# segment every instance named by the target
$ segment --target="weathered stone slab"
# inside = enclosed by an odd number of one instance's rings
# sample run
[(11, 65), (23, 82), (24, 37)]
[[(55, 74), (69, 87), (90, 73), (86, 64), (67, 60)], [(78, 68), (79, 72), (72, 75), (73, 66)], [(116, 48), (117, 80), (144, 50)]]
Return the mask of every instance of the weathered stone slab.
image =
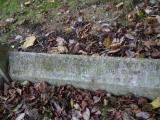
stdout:
[(100, 89), (104, 89), (115, 94), (126, 94), (131, 92), (139, 96), (145, 96), (151, 98), (156, 97), (160, 95), (160, 60), (139, 59), (123, 58), (101, 57), (80, 56), (72, 55), (48, 54), (42, 53), (38, 53), (12, 52), (9, 57), (10, 63), (10, 74), (13, 79), (20, 80), (43, 81), (47, 81), (53, 84), (60, 85), (67, 84), (71, 84), (76, 86), (93, 90)]

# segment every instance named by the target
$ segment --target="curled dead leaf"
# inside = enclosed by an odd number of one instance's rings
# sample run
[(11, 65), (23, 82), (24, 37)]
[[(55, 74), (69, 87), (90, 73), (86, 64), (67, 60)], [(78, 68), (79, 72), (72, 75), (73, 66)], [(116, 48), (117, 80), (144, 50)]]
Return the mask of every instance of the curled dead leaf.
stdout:
[(112, 50), (107, 53), (109, 54), (114, 54), (120, 52), (121, 49), (115, 49), (117, 50)]

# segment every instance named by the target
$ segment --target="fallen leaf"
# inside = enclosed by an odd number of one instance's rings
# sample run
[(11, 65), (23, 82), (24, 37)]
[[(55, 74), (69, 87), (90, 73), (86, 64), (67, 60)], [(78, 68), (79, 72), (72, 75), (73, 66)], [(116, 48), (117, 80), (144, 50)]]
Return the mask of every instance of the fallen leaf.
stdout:
[(2, 96), (0, 96), (0, 99), (4, 101), (8, 100), (7, 99), (6, 97)]
[(8, 23), (12, 23), (16, 22), (16, 19), (14, 18), (7, 18), (6, 21)]
[(150, 26), (146, 29), (145, 34), (148, 35), (152, 35), (154, 32), (155, 31), (151, 25), (148, 25)]
[(152, 10), (148, 8), (146, 8), (145, 11), (148, 15), (149, 14), (154, 10)]
[(119, 8), (123, 7), (124, 3), (125, 2), (121, 2), (115, 6), (117, 7), (115, 8)]
[(80, 111), (74, 110), (72, 112), (72, 119), (70, 120), (80, 120), (82, 117), (82, 115)]
[(100, 110), (99, 110), (94, 114), (99, 115), (101, 115), (102, 114)]
[(39, 120), (40, 114), (39, 116), (38, 109), (34, 108), (33, 109), (27, 106), (26, 109), (27, 107), (26, 113), (31, 119), (32, 120)]
[(95, 106), (91, 109), (91, 113), (95, 113), (100, 110), (99, 109), (99, 108)]
[(24, 2), (24, 5), (27, 6), (31, 4), (31, 1), (28, 1)]
[(106, 106), (107, 106), (109, 101), (106, 99), (103, 100), (103, 105)]
[(64, 28), (64, 31), (68, 33), (72, 32), (74, 30), (70, 27), (66, 27), (68, 28)]
[(110, 37), (106, 37), (103, 42), (103, 45), (106, 46), (104, 47), (109, 49), (111, 44), (112, 44), (112, 41)]
[(50, 47), (52, 48), (48, 48), (47, 52), (48, 50), (48, 53), (58, 53), (58, 48), (56, 47)]
[(114, 43), (110, 45), (110, 47), (112, 50), (116, 50), (120, 48), (122, 45), (121, 43)]
[(68, 50), (66, 46), (58, 46), (57, 48), (59, 53), (68, 53)]
[(160, 24), (160, 16), (158, 15), (157, 14), (156, 18), (159, 24)]
[(71, 97), (70, 102), (70, 104), (73, 109), (74, 106), (74, 101)]
[(16, 120), (24, 120), (25, 114), (26, 113), (23, 113), (19, 114), (16, 118)]
[(126, 36), (125, 37), (131, 40), (134, 40), (134, 36), (132, 34), (128, 33), (124, 35)]
[(16, 88), (17, 93), (20, 95), (22, 95), (22, 89), (18, 88)]
[(151, 54), (151, 57), (155, 59), (160, 59), (160, 51), (156, 52), (155, 52)]
[(53, 100), (54, 107), (55, 107), (58, 113), (61, 113), (62, 112), (62, 108), (60, 106), (57, 102)]
[(36, 83), (35, 82), (34, 87), (37, 91), (41, 91), (41, 92), (47, 89), (48, 85), (46, 82), (42, 82), (40, 83)]
[(22, 82), (21, 85), (26, 86), (27, 86), (31, 83), (30, 82), (26, 80)]
[(154, 32), (158, 34), (160, 33), (160, 25), (156, 25), (158, 26), (154, 26), (156, 27), (152, 30), (156, 31)]
[(65, 38), (60, 37), (57, 37), (56, 41), (58, 46), (64, 46), (66, 42), (64, 39)]
[(11, 111), (15, 112), (19, 110), (23, 105), (22, 103), (19, 104)]
[(94, 96), (93, 98), (94, 104), (98, 103), (100, 101), (100, 97)]
[(131, 51), (132, 50), (127, 50), (125, 53), (128, 58), (133, 58), (135, 56), (135, 52)]
[(80, 106), (77, 102), (75, 105), (74, 103), (74, 108), (78, 110), (79, 108), (80, 110)]
[(90, 111), (87, 107), (85, 111), (85, 113), (84, 111), (82, 115), (84, 120), (89, 120), (90, 118)]
[(14, 41), (22, 40), (24, 38), (20, 35), (17, 35), (14, 39), (16, 40)]
[(87, 102), (83, 100), (81, 104), (82, 111), (83, 110), (86, 108), (87, 104)]
[(137, 114), (136, 112), (136, 117), (139, 118), (147, 119), (150, 118), (150, 114), (146, 112), (138, 112)]
[(147, 23), (149, 24), (153, 24), (155, 19), (155, 17), (150, 17), (150, 16), (146, 18)]
[(136, 17), (132, 14), (129, 14), (127, 17), (127, 18), (129, 22), (133, 22), (135, 18)]
[(144, 41), (143, 44), (145, 46), (149, 48), (153, 47), (151, 46), (156, 46), (157, 45), (155, 41), (151, 40), (146, 40), (148, 41)]
[(151, 104), (154, 109), (159, 108), (160, 108), (160, 97), (157, 97), (156, 99), (151, 102)]
[(83, 51), (84, 50), (79, 50), (78, 54), (79, 53), (80, 54), (87, 55), (87, 52)]
[(136, 110), (140, 109), (139, 108), (137, 104), (132, 104), (130, 105), (131, 109)]
[(22, 48), (25, 49), (29, 47), (34, 45), (36, 38), (35, 36), (31, 36), (26, 38), (24, 44), (23, 42)]

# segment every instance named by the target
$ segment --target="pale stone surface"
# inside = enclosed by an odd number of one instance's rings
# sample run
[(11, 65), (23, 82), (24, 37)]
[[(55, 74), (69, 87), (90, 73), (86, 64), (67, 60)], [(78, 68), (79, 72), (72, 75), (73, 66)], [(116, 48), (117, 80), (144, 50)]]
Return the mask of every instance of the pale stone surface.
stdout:
[(104, 89), (115, 94), (125, 94), (131, 92), (139, 96), (145, 96), (151, 98), (155, 97), (160, 96), (160, 61), (158, 60), (141, 59), (121, 58), (103, 57), (99, 57), (68, 55), (52, 54), (38, 53), (12, 52), (9, 59), (10, 61), (10, 74), (13, 79), (20, 80), (43, 81), (47, 81), (53, 84), (60, 85), (67, 84), (71, 84), (76, 86), (93, 90), (100, 89)]

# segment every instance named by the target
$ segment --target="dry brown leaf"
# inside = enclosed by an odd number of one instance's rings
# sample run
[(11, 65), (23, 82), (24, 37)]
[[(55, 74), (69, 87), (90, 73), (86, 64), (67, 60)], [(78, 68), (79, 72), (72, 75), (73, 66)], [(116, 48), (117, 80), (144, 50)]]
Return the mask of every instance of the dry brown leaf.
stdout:
[(155, 19), (155, 17), (150, 17), (150, 16), (146, 18), (146, 20), (149, 25), (154, 23)]
[(115, 44), (111, 44), (110, 47), (112, 50), (116, 50), (120, 48), (122, 45), (121, 43), (113, 43)]

